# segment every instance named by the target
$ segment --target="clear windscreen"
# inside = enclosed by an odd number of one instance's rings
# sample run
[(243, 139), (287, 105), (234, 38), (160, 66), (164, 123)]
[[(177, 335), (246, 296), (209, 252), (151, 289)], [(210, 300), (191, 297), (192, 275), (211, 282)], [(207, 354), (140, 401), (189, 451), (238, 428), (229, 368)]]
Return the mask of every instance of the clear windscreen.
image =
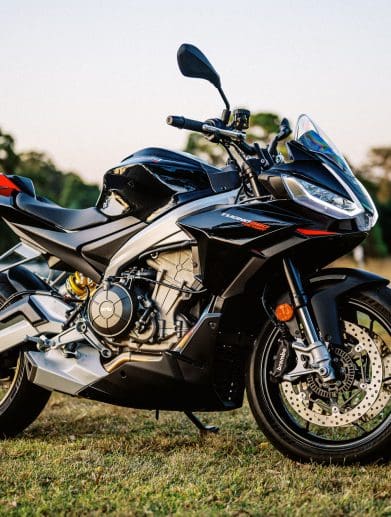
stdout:
[(366, 210), (373, 214), (377, 214), (377, 211), (371, 198), (361, 182), (357, 180), (348, 164), (342, 154), (331, 140), (307, 115), (303, 114), (298, 119), (295, 132), (295, 140), (301, 144), (305, 148), (327, 164), (337, 167), (336, 174), (344, 178), (344, 182), (347, 184), (354, 195), (359, 200)]
[(331, 140), (307, 115), (304, 114), (299, 117), (296, 128), (295, 135), (295, 140), (297, 141), (310, 151), (322, 157), (336, 165), (338, 168), (351, 175), (354, 175), (342, 154)]

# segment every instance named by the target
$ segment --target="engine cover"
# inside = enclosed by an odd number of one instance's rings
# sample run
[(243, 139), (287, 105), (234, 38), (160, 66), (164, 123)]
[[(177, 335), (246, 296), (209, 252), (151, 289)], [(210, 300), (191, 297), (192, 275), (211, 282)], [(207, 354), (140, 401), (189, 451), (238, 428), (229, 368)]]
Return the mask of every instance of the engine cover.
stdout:
[(94, 330), (99, 334), (106, 337), (116, 337), (128, 332), (134, 321), (135, 313), (135, 303), (129, 291), (119, 284), (108, 284), (97, 289), (89, 301), (88, 310), (89, 319)]

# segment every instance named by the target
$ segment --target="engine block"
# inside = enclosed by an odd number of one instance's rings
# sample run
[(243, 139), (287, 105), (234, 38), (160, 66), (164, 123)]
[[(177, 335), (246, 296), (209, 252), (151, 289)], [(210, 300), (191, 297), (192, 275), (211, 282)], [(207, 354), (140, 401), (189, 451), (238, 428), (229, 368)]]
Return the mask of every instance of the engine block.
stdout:
[(108, 344), (138, 350), (142, 348), (151, 351), (161, 351), (169, 348), (184, 336), (192, 326), (193, 317), (189, 317), (189, 309), (194, 305), (186, 303), (201, 286), (200, 282), (194, 277), (192, 253), (190, 247), (181, 249), (152, 254), (145, 260), (147, 268), (143, 267), (123, 273), (122, 278), (107, 282), (97, 288), (88, 302), (88, 318), (95, 332), (106, 339)]
[[(182, 292), (168, 286), (157, 283), (155, 286), (151, 297), (158, 311), (159, 342), (164, 341), (166, 346), (172, 342), (176, 342), (181, 337), (188, 331), (189, 325), (186, 319), (182, 314), (178, 314), (178, 307), (182, 301), (187, 300), (191, 297), (191, 294)], [(199, 283), (194, 277), (192, 255), (190, 248), (185, 248), (178, 250), (165, 252), (153, 257), (147, 259), (147, 265), (157, 271), (157, 275), (156, 280), (173, 286), (179, 288), (195, 288)]]

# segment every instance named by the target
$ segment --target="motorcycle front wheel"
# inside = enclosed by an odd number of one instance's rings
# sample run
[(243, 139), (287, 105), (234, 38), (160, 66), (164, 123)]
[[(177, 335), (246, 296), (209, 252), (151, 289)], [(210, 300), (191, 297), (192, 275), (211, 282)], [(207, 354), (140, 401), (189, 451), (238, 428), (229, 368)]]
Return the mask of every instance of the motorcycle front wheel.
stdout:
[(279, 330), (270, 322), (266, 324), (260, 334), (250, 360), (247, 376), (247, 395), (252, 412), (260, 428), (273, 445), (285, 455), (297, 461), (342, 464), (357, 462), (364, 463), (390, 459), (391, 428), (391, 289), (382, 288), (376, 291), (355, 294), (343, 300), (339, 308), (345, 343), (342, 348), (330, 350), (337, 378), (335, 383), (324, 385), (317, 375), (309, 375), (294, 382), (283, 381), (277, 384), (271, 376), (280, 334)]

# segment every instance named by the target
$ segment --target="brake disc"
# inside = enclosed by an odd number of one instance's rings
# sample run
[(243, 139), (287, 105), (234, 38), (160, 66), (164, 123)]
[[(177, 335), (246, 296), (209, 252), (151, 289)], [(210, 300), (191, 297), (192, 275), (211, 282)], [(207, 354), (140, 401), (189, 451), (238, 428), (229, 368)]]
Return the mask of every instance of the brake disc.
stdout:
[(366, 420), (375, 416), (384, 408), (390, 397), (390, 393), (382, 386), (383, 378), (387, 378), (390, 367), (390, 361), (386, 361), (388, 365), (383, 368), (380, 345), (379, 341), (373, 339), (368, 330), (350, 322), (344, 321), (344, 327), (345, 333), (354, 339), (355, 343), (352, 347), (352, 355), (357, 359), (364, 358), (370, 363), (371, 379), (363, 379), (355, 385), (356, 391), (345, 401), (338, 402), (342, 392), (338, 392), (338, 397), (329, 399), (320, 396), (312, 390), (308, 381), (304, 380), (296, 384), (286, 381), (281, 383), (282, 390), (291, 407), (306, 421), (319, 426), (330, 427), (340, 427), (353, 423), (362, 418)]
[[(383, 382), (380, 392), (375, 402), (366, 413), (365, 418), (369, 420), (377, 416), (387, 405), (391, 398), (391, 385)], [(391, 350), (386, 350), (387, 354), (382, 357), (383, 369), (383, 379), (387, 379), (390, 383), (391, 375)], [(382, 349), (385, 344), (377, 335), (374, 340), (379, 351), (382, 352)]]

